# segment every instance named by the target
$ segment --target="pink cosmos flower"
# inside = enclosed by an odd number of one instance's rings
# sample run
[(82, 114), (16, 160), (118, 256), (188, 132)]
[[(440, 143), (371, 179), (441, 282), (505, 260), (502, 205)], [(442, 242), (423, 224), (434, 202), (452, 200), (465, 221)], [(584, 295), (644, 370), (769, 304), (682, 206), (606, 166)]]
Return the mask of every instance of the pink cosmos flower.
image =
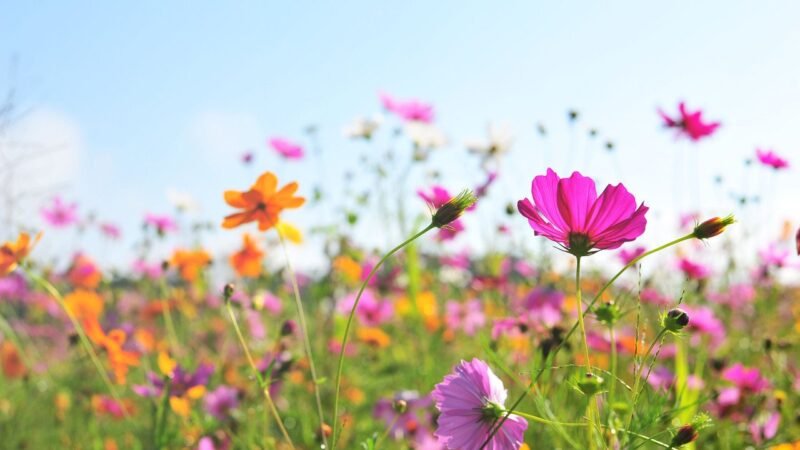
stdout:
[(170, 232), (173, 232), (178, 230), (177, 224), (172, 217), (165, 215), (160, 215), (149, 213), (147, 213), (144, 220), (145, 224), (154, 228), (159, 235), (162, 236)]
[(239, 403), (239, 395), (238, 390), (232, 387), (221, 385), (214, 390), (207, 393), (203, 400), (206, 411), (218, 420), (224, 420), (228, 418), (231, 410), (235, 409)]
[(119, 227), (112, 223), (106, 222), (100, 224), (100, 230), (104, 236), (108, 238), (113, 240), (117, 240), (121, 238), (121, 231)]
[(687, 278), (697, 280), (708, 278), (711, 274), (711, 269), (707, 266), (693, 261), (685, 257), (679, 259), (678, 266)]
[(155, 280), (161, 277), (163, 273), (162, 265), (158, 263), (148, 263), (143, 259), (138, 259), (133, 262), (132, 269), (134, 273), (141, 276), (145, 276), (151, 279)]
[(625, 248), (619, 251), (618, 256), (621, 261), (626, 265), (630, 263), (635, 259), (644, 254), (646, 250), (645, 247), (638, 246), (632, 249)]
[(754, 442), (760, 446), (766, 440), (770, 440), (776, 436), (780, 423), (781, 416), (780, 413), (774, 411), (759, 420), (755, 419), (750, 422), (748, 429)]
[[(436, 385), (431, 395), (440, 414), (438, 421), (438, 427), (434, 434), (442, 445), (451, 450), (478, 450), (488, 438), (495, 422), (505, 415), (504, 404), (507, 397), (507, 392), (502, 382), (484, 362), (476, 358), (469, 362), (462, 361), (454, 369), (453, 373), (446, 376), (442, 382)], [(523, 444), (523, 437), (528, 425), (527, 421), (518, 415), (510, 414), (498, 432), (490, 439), (486, 448), (492, 450), (518, 449)]]
[[(398, 440), (406, 437), (415, 435), (418, 431), (421, 423), (425, 423), (430, 421), (430, 416), (429, 409), (432, 403), (432, 399), (428, 395), (422, 396), (416, 391), (405, 391), (396, 392), (392, 399), (386, 398), (379, 399), (373, 410), (373, 417), (383, 420), (389, 429), (388, 435), (394, 439)], [(393, 405), (399, 401), (405, 402), (405, 410), (402, 412), (398, 412)]]
[(41, 213), (46, 222), (50, 225), (57, 228), (63, 228), (72, 225), (78, 221), (77, 212), (77, 203), (66, 204), (59, 195), (52, 199), (52, 202), (49, 208), (46, 207), (41, 209)]
[(301, 159), (304, 155), (304, 151), (302, 146), (287, 139), (279, 137), (274, 137), (269, 140), (269, 145), (278, 153), (286, 159)]
[(537, 287), (532, 290), (525, 299), (525, 308), (529, 316), (531, 321), (541, 323), (547, 328), (551, 328), (557, 324), (562, 318), (562, 308), (565, 296), (562, 292), (555, 289), (542, 287)]
[(758, 253), (759, 257), (764, 265), (779, 268), (781, 268), (785, 266), (789, 257), (789, 250), (779, 248), (775, 243), (771, 243), (768, 247), (762, 248)]
[(598, 198), (593, 179), (574, 172), (570, 178), (560, 178), (553, 169), (548, 169), (547, 174), (533, 179), (531, 188), (533, 203), (527, 198), (520, 200), (517, 206), (521, 214), (527, 218), (536, 235), (542, 235), (559, 244), (567, 252), (580, 257), (592, 254), (602, 249), (616, 249), (626, 242), (633, 241), (643, 233), (647, 223), (645, 215), (649, 208), (642, 203), (637, 209), (635, 199), (621, 183), (615, 186), (608, 185)]
[[(369, 326), (377, 326), (389, 320), (395, 311), (390, 301), (379, 300), (371, 290), (365, 290), (360, 300), (356, 309), (356, 316), (362, 324)], [(339, 302), (337, 309), (342, 315), (349, 315), (355, 301), (356, 293), (351, 293)]]
[(737, 283), (729, 286), (723, 291), (710, 294), (709, 297), (714, 302), (726, 305), (732, 308), (740, 309), (752, 303), (756, 296), (755, 288), (751, 284), (745, 283)]
[(723, 371), (722, 378), (734, 384), (741, 390), (751, 393), (759, 393), (767, 390), (771, 387), (769, 381), (761, 375), (760, 371), (756, 368), (747, 368), (740, 363), (736, 363)]
[(657, 111), (664, 121), (664, 125), (668, 128), (676, 128), (679, 135), (683, 135), (694, 141), (698, 141), (702, 138), (712, 135), (721, 124), (718, 122), (704, 122), (702, 116), (702, 111), (689, 112), (686, 107), (684, 102), (680, 102), (678, 106), (679, 112), (679, 117), (673, 118), (668, 115), (660, 109)]
[(756, 155), (757, 159), (764, 165), (772, 168), (776, 170), (785, 169), (789, 167), (789, 161), (779, 156), (772, 150), (768, 150), (756, 149)]
[(486, 322), (486, 317), (484, 314), (481, 300), (473, 299), (463, 303), (451, 300), (446, 303), (446, 314), (445, 321), (448, 327), (453, 330), (461, 329), (467, 336), (473, 336)]
[(388, 94), (380, 93), (379, 95), (382, 105), (387, 111), (396, 115), (406, 121), (413, 122), (432, 123), (434, 119), (434, 107), (430, 104), (424, 103), (415, 99), (405, 100), (398, 100)]
[(701, 336), (707, 336), (709, 345), (714, 348), (720, 345), (725, 339), (726, 334), (725, 327), (721, 320), (716, 316), (711, 308), (704, 306), (691, 307), (691, 306), (684, 305), (680, 307), (688, 314), (690, 319), (685, 331), (692, 333), (692, 345), (699, 345), (703, 342)]

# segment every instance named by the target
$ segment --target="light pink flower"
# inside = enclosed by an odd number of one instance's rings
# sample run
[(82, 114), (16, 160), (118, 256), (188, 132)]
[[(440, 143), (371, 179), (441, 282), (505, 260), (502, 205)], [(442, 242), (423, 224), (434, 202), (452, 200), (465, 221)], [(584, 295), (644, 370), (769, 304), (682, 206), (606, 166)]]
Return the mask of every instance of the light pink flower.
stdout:
[(533, 178), (531, 191), (533, 202), (526, 198), (518, 201), (518, 208), (521, 214), (527, 218), (536, 235), (541, 235), (561, 245), (564, 250), (577, 256), (586, 256), (600, 250), (617, 248), (626, 242), (633, 241), (643, 233), (647, 223), (645, 215), (649, 208), (642, 203), (637, 209), (635, 199), (622, 184), (607, 186), (600, 196), (597, 195), (594, 181), (575, 171), (570, 178), (560, 178), (553, 169), (548, 169), (547, 174)]
[[(385, 300), (379, 300), (370, 289), (364, 291), (356, 309), (356, 316), (362, 324), (369, 326), (377, 326), (382, 324), (389, 320), (393, 315), (394, 309), (391, 303)], [(349, 315), (355, 302), (356, 293), (352, 293), (340, 301), (337, 306), (337, 309), (340, 314)]]
[(679, 259), (678, 266), (687, 278), (697, 280), (708, 278), (711, 274), (711, 269), (707, 266), (693, 261), (685, 257)]
[(159, 215), (151, 213), (147, 213), (144, 220), (145, 224), (154, 228), (158, 234), (162, 236), (170, 232), (173, 232), (178, 230), (177, 224), (173, 218), (167, 215)]
[[(478, 450), (489, 438), (493, 423), (504, 415), (504, 406), (507, 396), (507, 392), (502, 382), (484, 362), (476, 358), (469, 362), (461, 361), (445, 379), (434, 387), (432, 395), (436, 407), (441, 413), (438, 419), (438, 427), (434, 434), (442, 445), (451, 450)], [(511, 413), (498, 432), (490, 439), (486, 448), (490, 450), (507, 450), (517, 449), (521, 446), (528, 424), (526, 420)]]
[(286, 159), (301, 159), (304, 155), (304, 151), (302, 146), (287, 139), (280, 137), (274, 137), (269, 140), (269, 145), (278, 153)]
[(446, 303), (446, 312), (445, 321), (448, 327), (453, 330), (462, 330), (467, 336), (473, 336), (486, 322), (486, 317), (484, 314), (481, 300), (473, 299), (463, 303), (451, 300)]
[(781, 157), (771, 150), (767, 150), (757, 149), (756, 154), (757, 159), (764, 165), (776, 170), (785, 169), (789, 167), (789, 161)]
[(698, 141), (702, 138), (712, 135), (721, 124), (718, 122), (704, 122), (702, 116), (702, 111), (689, 112), (686, 107), (684, 102), (680, 102), (678, 106), (679, 112), (679, 116), (674, 118), (669, 116), (659, 108), (658, 112), (663, 120), (665, 126), (669, 128), (673, 128), (677, 129), (679, 134), (687, 137), (693, 141)]
[(121, 231), (119, 227), (112, 223), (106, 222), (100, 224), (100, 229), (104, 236), (108, 237), (110, 239), (116, 240), (121, 238)]
[(387, 111), (396, 115), (405, 121), (409, 121), (427, 123), (432, 123), (434, 119), (434, 110), (433, 106), (415, 99), (403, 100), (399, 100), (385, 93), (379, 94), (382, 105)]
[(617, 255), (622, 262), (626, 265), (630, 263), (635, 259), (644, 254), (646, 250), (645, 247), (638, 246), (631, 249), (627, 248), (623, 248)]
[(50, 206), (41, 209), (41, 213), (46, 222), (50, 225), (57, 228), (64, 228), (76, 223), (78, 221), (77, 212), (77, 203), (65, 203), (59, 195), (53, 198)]

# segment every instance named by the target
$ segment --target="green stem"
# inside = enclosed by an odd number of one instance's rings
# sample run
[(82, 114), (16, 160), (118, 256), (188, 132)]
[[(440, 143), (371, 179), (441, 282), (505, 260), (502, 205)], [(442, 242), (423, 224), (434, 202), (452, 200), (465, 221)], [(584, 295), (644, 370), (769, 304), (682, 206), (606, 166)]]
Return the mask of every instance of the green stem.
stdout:
[(515, 411), (514, 414), (525, 418), (534, 422), (549, 425), (571, 427), (586, 427), (588, 423), (582, 422), (562, 422), (554, 421), (539, 417), (531, 414), (525, 413), (519, 411)]
[[(568, 340), (580, 324), (576, 321), (563, 340), (551, 351), (546, 360), (544, 365), (537, 374), (531, 381), (527, 389), (520, 395), (502, 418), (498, 421), (481, 447), (480, 450), (484, 449), (499, 430), (507, 418), (528, 394), (537, 382), (563, 346)], [(690, 233), (646, 252), (632, 260), (620, 269), (600, 290), (584, 311), (583, 315), (587, 314), (602, 295), (625, 271), (639, 262), (643, 259), (653, 254), (685, 241), (695, 238), (694, 234)], [(579, 304), (579, 308), (583, 305)]]
[(640, 386), (643, 372), (646, 365), (647, 359), (657, 343), (659, 343), (667, 332), (667, 328), (662, 328), (662, 330), (657, 334), (645, 353), (642, 358), (637, 372), (636, 365), (634, 365), (634, 375), (633, 398), (633, 402), (631, 406), (631, 411), (628, 423), (628, 428), (632, 424), (636, 409), (636, 407), (640, 394)]
[(248, 362), (259, 384), (259, 389), (261, 389), (264, 395), (266, 403), (284, 438), (289, 443), (290, 448), (294, 449), (293, 443), (282, 421), (269, 392), (269, 386), (262, 378), (257, 366), (250, 352), (242, 333), (229, 299), (226, 298), (225, 304), (235, 330), (239, 342), (244, 352)]
[[(89, 356), (92, 362), (115, 401), (120, 405), (123, 405), (121, 397), (112, 382), (87, 336), (82, 325), (75, 315), (70, 311), (65, 302), (63, 297), (57, 289), (47, 280), (37, 275), (35, 275), (23, 269), (28, 277), (48, 292), (56, 301), (61, 309), (64, 310), (79, 337), (80, 342)], [(124, 406), (121, 410), (125, 419), (130, 422), (133, 420)]]
[(302, 335), (306, 355), (309, 362), (309, 367), (313, 383), (319, 423), (318, 430), (322, 438), (325, 448), (327, 448), (327, 437), (324, 428), (325, 425), (320, 393), (320, 384), (318, 379), (310, 342), (304, 309), (302, 303), (296, 276), (292, 266), (284, 236), (280, 229), (276, 229), (286, 260), (287, 268), (293, 290), (295, 302), (298, 314), (300, 330)]
[(333, 438), (331, 448), (334, 449), (336, 445), (338, 434), (337, 424), (338, 420), (338, 410), (340, 395), (341, 377), (343, 370), (345, 350), (349, 333), (357, 307), (363, 293), (373, 276), (386, 260), (404, 247), (434, 228), (436, 227), (432, 223), (392, 249), (382, 257), (369, 273), (361, 285), (347, 320), (341, 343), (335, 383), (334, 409), (332, 435)]

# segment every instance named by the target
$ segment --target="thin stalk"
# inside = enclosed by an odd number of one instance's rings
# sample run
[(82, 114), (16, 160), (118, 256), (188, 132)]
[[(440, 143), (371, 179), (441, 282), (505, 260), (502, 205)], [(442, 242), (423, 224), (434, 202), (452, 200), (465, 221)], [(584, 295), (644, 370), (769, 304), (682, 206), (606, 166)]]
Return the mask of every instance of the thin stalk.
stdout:
[(337, 429), (339, 398), (340, 399), (341, 376), (343, 371), (344, 355), (347, 341), (357, 307), (364, 291), (374, 275), (387, 259), (407, 245), (423, 235), (435, 227), (433, 222), (426, 227), (392, 249), (382, 257), (369, 273), (360, 287), (346, 323), (344, 334), (342, 339), (336, 374), (335, 387), (333, 424), (333, 436), (331, 448), (335, 448), (338, 436)]
[[(31, 273), (25, 270), (25, 272), (31, 280), (33, 280), (49, 293), (56, 301), (61, 309), (64, 310), (77, 333), (80, 341), (106, 386), (114, 399), (118, 404), (123, 405), (122, 400), (118, 392), (112, 382), (87, 336), (82, 325), (75, 315), (70, 311), (65, 302), (63, 297), (57, 289), (47, 280), (37, 275)], [(122, 412), (125, 419), (131, 422), (132, 420), (126, 408), (122, 407)]]
[(525, 418), (531, 421), (547, 425), (561, 426), (568, 427), (586, 427), (588, 423), (582, 422), (562, 422), (554, 421), (543, 418), (530, 414), (517, 411), (514, 414)]
[[(501, 419), (496, 424), (479, 450), (484, 450), (492, 438), (499, 430), (508, 417), (528, 394), (540, 378), (560, 350), (579, 326), (577, 320), (563, 340), (551, 351), (546, 360), (545, 364), (531, 381), (528, 387), (516, 400)], [(584, 311), (583, 315), (587, 314), (602, 295), (625, 271), (636, 264), (643, 259), (653, 254), (685, 241), (695, 238), (694, 234), (690, 233), (646, 252), (632, 260), (620, 269), (599, 291)]]
[(269, 387), (262, 378), (261, 375), (245, 341), (229, 299), (226, 299), (225, 304), (235, 330), (237, 337), (249, 364), (254, 374), (265, 397), (265, 401), (277, 424), (284, 438), (289, 444), (292, 449), (294, 449), (293, 443), (282, 421), (269, 392)]
[[(584, 319), (582, 298), (581, 279), (581, 256), (576, 256), (576, 274), (575, 278), (576, 300), (578, 311), (578, 321), (581, 333), (584, 352), (586, 371), (587, 375), (592, 373), (587, 336)], [(595, 424), (596, 406), (597, 402), (595, 397), (591, 394), (587, 408), (587, 414), (588, 422), (587, 435), (589, 442), (589, 448), (594, 450), (595, 446), (594, 434)]]
[(634, 364), (634, 377), (633, 398), (633, 402), (631, 406), (631, 413), (628, 422), (628, 427), (631, 426), (635, 412), (636, 406), (640, 393), (639, 388), (644, 368), (648, 357), (657, 343), (661, 341), (667, 331), (666, 327), (662, 329), (656, 336), (641, 359), (638, 372)]
[(283, 234), (278, 228), (277, 231), (286, 260), (287, 268), (292, 285), (297, 312), (306, 355), (309, 361), (309, 366), (313, 384), (319, 422), (319, 426), (318, 430), (322, 438), (325, 448), (327, 448), (327, 438), (324, 429), (325, 425), (320, 393), (320, 385), (318, 379), (310, 342), (307, 325), (296, 276), (289, 257), (288, 250)]

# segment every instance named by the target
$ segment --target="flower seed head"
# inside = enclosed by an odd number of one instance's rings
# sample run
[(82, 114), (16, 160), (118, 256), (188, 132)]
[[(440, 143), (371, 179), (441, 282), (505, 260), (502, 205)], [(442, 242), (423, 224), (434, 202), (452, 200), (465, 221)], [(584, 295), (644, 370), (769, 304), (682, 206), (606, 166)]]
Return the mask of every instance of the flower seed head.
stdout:
[(464, 190), (456, 196), (452, 198), (436, 210), (432, 218), (432, 224), (439, 228), (445, 227), (459, 218), (467, 208), (471, 207), (477, 200), (477, 199), (471, 190)]

